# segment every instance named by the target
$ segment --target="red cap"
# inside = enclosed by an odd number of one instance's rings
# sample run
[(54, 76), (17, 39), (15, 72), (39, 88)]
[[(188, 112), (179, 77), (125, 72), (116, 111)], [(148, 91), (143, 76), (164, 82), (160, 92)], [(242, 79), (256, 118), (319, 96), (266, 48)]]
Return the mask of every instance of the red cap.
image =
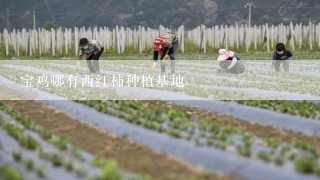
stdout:
[(154, 49), (157, 51), (161, 51), (163, 48), (164, 39), (161, 37), (157, 37), (154, 42)]

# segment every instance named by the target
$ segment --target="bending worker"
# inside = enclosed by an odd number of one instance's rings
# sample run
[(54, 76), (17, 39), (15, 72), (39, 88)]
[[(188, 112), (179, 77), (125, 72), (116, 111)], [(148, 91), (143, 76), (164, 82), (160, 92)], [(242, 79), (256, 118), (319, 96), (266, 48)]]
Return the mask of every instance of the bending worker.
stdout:
[(161, 65), (161, 72), (164, 73), (165, 71), (165, 64), (164, 60), (168, 54), (169, 58), (170, 56), (171, 64), (171, 73), (174, 74), (175, 72), (175, 53), (178, 47), (178, 39), (176, 34), (174, 33), (168, 32), (163, 35), (156, 38), (154, 42), (154, 49), (153, 60), (154, 60), (153, 64), (153, 68), (154, 68), (160, 55)]
[(104, 46), (99, 42), (95, 40), (89, 40), (86, 38), (81, 38), (79, 44), (81, 53), (79, 57), (79, 61), (77, 63), (77, 69), (81, 62), (80, 60), (85, 56), (89, 70), (92, 73), (100, 73), (99, 63), (99, 59), (101, 55), (104, 50)]

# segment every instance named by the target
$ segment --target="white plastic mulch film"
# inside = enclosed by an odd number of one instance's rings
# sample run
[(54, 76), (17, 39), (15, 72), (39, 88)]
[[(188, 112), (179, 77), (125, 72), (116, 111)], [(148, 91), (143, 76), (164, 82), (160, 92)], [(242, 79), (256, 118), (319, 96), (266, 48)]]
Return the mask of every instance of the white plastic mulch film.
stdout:
[[(218, 61), (214, 60), (177, 60), (173, 61), (169, 60), (155, 62), (151, 60), (99, 60), (99, 67), (100, 73), (90, 73), (87, 62), (95, 66), (94, 61), (81, 60), (81, 64), (77, 67), (77, 60), (65, 59), (63, 60), (0, 60), (0, 80), (1, 100), (59, 100), (63, 99), (80, 100), (197, 100), (308, 100), (320, 100), (320, 61), (316, 60), (286, 60), (277, 62), (270, 60), (246, 60), (242, 61), (245, 68), (245, 72), (240, 74), (236, 74), (225, 72), (219, 72), (220, 66)], [(280, 71), (274, 71), (275, 62), (280, 64)], [(284, 70), (284, 66), (289, 66), (289, 72)]]

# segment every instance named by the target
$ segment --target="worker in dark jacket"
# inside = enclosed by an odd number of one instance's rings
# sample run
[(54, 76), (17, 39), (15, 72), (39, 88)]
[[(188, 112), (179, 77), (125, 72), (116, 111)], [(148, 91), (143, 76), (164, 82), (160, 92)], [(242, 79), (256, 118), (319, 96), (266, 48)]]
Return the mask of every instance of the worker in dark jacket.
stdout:
[(286, 49), (285, 45), (282, 43), (278, 43), (276, 46), (276, 51), (274, 51), (273, 56), (273, 67), (275, 70), (276, 71), (280, 71), (280, 65), (282, 62), (284, 70), (287, 72), (289, 72), (289, 58), (293, 56), (292, 52), (290, 50)]
[(165, 72), (165, 60), (167, 56), (169, 56), (171, 61), (171, 73), (174, 74), (175, 72), (175, 53), (178, 47), (178, 39), (176, 34), (174, 33), (168, 32), (163, 35), (156, 38), (154, 42), (154, 48), (153, 61), (154, 59), (153, 66), (151, 67), (155, 67), (160, 54), (161, 66), (161, 72)]
[(93, 73), (100, 73), (99, 64), (99, 59), (101, 55), (104, 50), (104, 46), (99, 42), (95, 40), (89, 40), (86, 38), (81, 38), (79, 43), (80, 49), (79, 61), (77, 63), (77, 69), (81, 62), (80, 60), (84, 57), (86, 58), (88, 67), (90, 72)]
[(229, 51), (225, 49), (220, 49), (219, 52), (219, 56), (217, 60), (218, 61), (221, 68), (221, 69), (218, 70), (218, 72), (223, 72), (227, 73), (240, 74), (244, 72), (245, 70), (244, 64), (242, 62), (236, 55), (233, 51)]

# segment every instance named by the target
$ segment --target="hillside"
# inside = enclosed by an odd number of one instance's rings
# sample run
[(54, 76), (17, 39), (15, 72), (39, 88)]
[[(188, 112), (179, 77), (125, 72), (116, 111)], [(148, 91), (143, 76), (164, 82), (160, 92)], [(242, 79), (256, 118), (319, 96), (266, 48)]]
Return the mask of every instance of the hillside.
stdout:
[[(170, 27), (175, 27), (184, 24), (188, 27), (191, 28), (200, 24), (205, 24), (209, 26), (217, 24), (225, 24), (246, 23), (248, 18), (248, 10), (243, 6), (249, 1), (241, 0), (176, 0), (172, 1), (168, 0), (100, 0), (93, 1), (77, 0), (30, 0), (26, 1), (10, 0), (5, 0), (1, 2), (0, 11), (0, 30), (6, 27), (15, 28), (21, 28), (23, 27), (32, 28), (33, 24), (32, 17), (34, 9), (36, 13), (36, 23), (37, 27), (41, 27), (46, 21), (51, 20), (58, 26), (66, 27), (83, 26), (111, 26), (119, 25), (130, 26), (143, 25), (151, 27), (156, 27), (160, 24)], [(252, 0), (255, 5), (253, 9), (252, 24), (259, 24), (266, 23), (277, 24), (282, 22), (287, 23), (291, 21), (296, 22), (308, 23), (309, 21), (318, 22), (320, 18), (317, 8), (320, 8), (319, 3), (315, 0), (285, 0), (281, 1), (273, 0), (266, 1), (262, 0)]]

